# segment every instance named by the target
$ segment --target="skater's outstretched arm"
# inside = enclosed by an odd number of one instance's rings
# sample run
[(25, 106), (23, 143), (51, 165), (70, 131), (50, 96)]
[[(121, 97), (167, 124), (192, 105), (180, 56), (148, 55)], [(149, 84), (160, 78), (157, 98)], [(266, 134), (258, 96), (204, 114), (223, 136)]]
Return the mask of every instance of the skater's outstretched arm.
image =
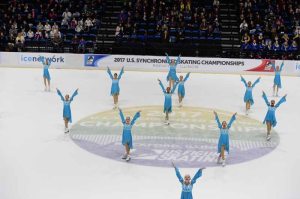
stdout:
[(215, 119), (217, 123), (219, 129), (223, 128), (222, 127), (222, 126), (219, 119), (217, 112), (214, 111)]
[(72, 95), (70, 99), (71, 103), (72, 102), (75, 96), (78, 95), (78, 88), (77, 88)]
[(188, 73), (187, 73), (183, 81), (185, 82), (189, 77), (190, 76), (190, 72)]
[(280, 70), (281, 72), (284, 66), (284, 61), (283, 61), (280, 67)]
[(276, 70), (275, 63), (271, 63), (271, 67), (274, 71), (275, 73)]
[(122, 123), (125, 124), (125, 119), (122, 111), (119, 107), (119, 113), (121, 120)]
[(131, 122), (131, 125), (134, 125), (136, 120), (140, 117), (140, 112), (142, 111), (138, 111), (134, 116)]
[(171, 62), (169, 57), (167, 53), (165, 53), (166, 57), (166, 60), (169, 65)]
[(172, 94), (174, 93), (179, 82), (176, 82), (173, 87), (171, 91), (171, 95)]
[(264, 91), (263, 90), (263, 95), (262, 96), (267, 106), (270, 106), (270, 104), (266, 95)]
[(158, 79), (160, 87), (162, 88), (163, 93), (166, 93), (166, 91), (161, 81), (161, 80)]
[(246, 81), (241, 75), (241, 80), (244, 84), (246, 88), (248, 86)]
[(57, 92), (57, 93), (60, 97), (62, 101), (66, 101), (65, 100), (61, 92), (58, 88), (56, 88)]
[(179, 64), (181, 60), (181, 56), (180, 54), (177, 58), (176, 62), (174, 66), (177, 67), (178, 63)]
[(123, 66), (119, 74), (118, 79), (120, 80), (124, 72), (124, 68)]
[(255, 87), (256, 84), (259, 83), (259, 82), (261, 78), (260, 76), (252, 85), (252, 87)]
[(191, 182), (192, 185), (197, 182), (195, 181), (202, 176), (202, 170), (206, 168), (201, 168), (201, 170), (200, 168), (192, 179)]
[(286, 97), (287, 95), (283, 96), (279, 101), (280, 102), (276, 102), (278, 103), (275, 105), (276, 108), (280, 106), (283, 102), (286, 102)]
[(109, 67), (107, 67), (107, 72), (109, 75), (112, 80), (113, 78), (113, 76)]
[(228, 130), (230, 128), (232, 124), (236, 119), (236, 114), (238, 113), (234, 113), (229, 122), (227, 126)]
[(183, 183), (183, 179), (179, 171), (179, 170), (173, 162), (172, 163), (172, 164), (175, 169), (176, 175), (179, 181), (179, 182)]

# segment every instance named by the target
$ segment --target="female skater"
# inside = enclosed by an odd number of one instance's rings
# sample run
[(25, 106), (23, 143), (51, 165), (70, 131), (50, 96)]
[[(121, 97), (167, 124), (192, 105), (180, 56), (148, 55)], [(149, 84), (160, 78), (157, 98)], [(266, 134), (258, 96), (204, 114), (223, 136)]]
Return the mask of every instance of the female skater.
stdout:
[(184, 79), (183, 78), (182, 74), (179, 79), (178, 88), (178, 93), (179, 103), (179, 107), (182, 107), (182, 101), (185, 95), (185, 88), (184, 84), (185, 82), (189, 77), (190, 73), (187, 73)]
[(275, 69), (275, 64), (276, 63), (272, 64), (272, 68), (274, 69), (275, 75), (274, 79), (273, 92), (273, 96), (279, 97), (278, 96), (278, 92), (279, 88), (281, 88), (282, 87), (281, 82), (281, 72), (283, 68), (284, 64), (284, 63), (283, 61), (280, 67), (277, 65)]
[(270, 131), (271, 133), (271, 128), (276, 126), (277, 123), (275, 113), (276, 110), (280, 105), (281, 104), (286, 101), (286, 96), (288, 95), (283, 96), (275, 106), (275, 100), (271, 100), (271, 102), (270, 104), (265, 93), (264, 91), (263, 93), (263, 98), (265, 102), (268, 107), (268, 109), (267, 113), (263, 122), (265, 124), (266, 122), (267, 128), (267, 140), (268, 142), (271, 138)]
[(229, 130), (232, 124), (235, 120), (236, 118), (236, 114), (238, 113), (233, 114), (233, 115), (228, 125), (226, 121), (221, 122), (223, 123), (221, 124), (217, 113), (214, 110), (215, 119), (218, 125), (218, 127), (220, 130), (220, 135), (218, 143), (218, 151), (219, 155), (217, 163), (221, 163), (220, 159), (222, 158), (222, 166), (224, 166), (226, 165), (225, 160), (225, 149), (229, 154)]
[(166, 115), (165, 120), (165, 124), (169, 125), (170, 124), (169, 121), (169, 113), (173, 112), (172, 111), (172, 94), (173, 94), (175, 90), (177, 85), (178, 85), (178, 82), (176, 82), (172, 90), (171, 89), (170, 87), (167, 87), (167, 89), (165, 89), (161, 81), (161, 80), (158, 79), (159, 83), (159, 84), (161, 87), (165, 97), (164, 106), (164, 112)]
[(121, 109), (119, 109), (119, 113), (121, 120), (123, 124), (122, 145), (123, 144), (125, 147), (125, 153), (122, 157), (122, 159), (126, 159), (126, 161), (129, 161), (131, 159), (130, 154), (130, 149), (134, 148), (133, 147), (132, 141), (132, 137), (131, 130), (136, 120), (140, 117), (140, 112), (142, 111), (138, 111), (134, 116), (132, 120), (130, 120), (130, 117), (126, 117), (126, 120), (124, 117), (123, 113)]
[(64, 104), (63, 111), (63, 116), (65, 127), (65, 133), (67, 133), (69, 132), (68, 125), (69, 122), (72, 123), (72, 120), (71, 109), (70, 105), (74, 98), (78, 93), (78, 89), (77, 88), (71, 97), (67, 94), (66, 96), (65, 94), (65, 98), (64, 98), (59, 89), (56, 88), (57, 92), (57, 93), (60, 97)]
[(50, 91), (50, 80), (51, 80), (50, 76), (49, 69), (51, 62), (51, 60), (50, 59), (46, 59), (44, 56), (40, 56), (40, 59), (43, 65), (43, 76), (45, 88), (44, 90), (46, 91)]
[(116, 74), (115, 72), (113, 76), (109, 67), (107, 67), (107, 71), (112, 81), (111, 92), (112, 97), (113, 95), (114, 105), (114, 109), (118, 107), (118, 97), (120, 92), (119, 81), (121, 78), (124, 72), (124, 68), (123, 66), (118, 76), (117, 72)]
[(181, 55), (179, 55), (175, 63), (175, 60), (170, 60), (170, 59), (167, 53), (165, 53), (167, 62), (169, 65), (169, 71), (167, 77), (167, 81), (169, 81), (169, 87), (173, 89), (174, 83), (175, 82), (179, 80), (177, 76), (176, 71), (177, 66), (180, 62), (180, 59)]
[(200, 168), (192, 179), (191, 178), (188, 174), (184, 176), (184, 180), (182, 177), (180, 173), (178, 168), (177, 168), (173, 162), (172, 161), (173, 166), (175, 169), (176, 175), (178, 179), (182, 186), (181, 199), (193, 199), (192, 192), (193, 186), (196, 182), (196, 180), (202, 176), (202, 170), (206, 168)]
[(252, 91), (255, 86), (260, 80), (261, 79), (260, 77), (252, 84), (251, 80), (250, 82), (249, 80), (247, 84), (246, 81), (241, 75), (241, 80), (244, 84), (246, 88), (246, 91), (244, 97), (244, 101), (246, 104), (246, 114), (247, 116), (250, 109), (250, 105), (251, 107), (254, 103), (253, 97), (252, 95)]

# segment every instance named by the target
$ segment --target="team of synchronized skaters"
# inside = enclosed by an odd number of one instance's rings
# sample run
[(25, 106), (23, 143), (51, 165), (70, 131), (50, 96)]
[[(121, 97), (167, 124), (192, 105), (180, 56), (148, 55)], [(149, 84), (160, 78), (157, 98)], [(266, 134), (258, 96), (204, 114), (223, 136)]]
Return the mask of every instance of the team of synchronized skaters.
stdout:
[[(165, 124), (169, 126), (169, 114), (172, 113), (172, 96), (177, 88), (179, 107), (182, 107), (182, 103), (185, 96), (185, 88), (184, 84), (188, 79), (191, 73), (187, 73), (185, 77), (181, 76), (178, 79), (176, 70), (177, 66), (180, 62), (180, 54), (176, 60), (172, 59), (166, 53), (166, 59), (169, 66), (169, 70), (167, 78), (169, 85), (165, 88), (161, 80), (158, 79), (159, 84), (163, 92), (165, 98), (164, 102)], [(121, 157), (127, 161), (131, 160), (130, 151), (133, 147), (133, 144), (131, 130), (136, 121), (141, 115), (141, 111), (136, 112), (132, 120), (129, 116), (124, 117), (122, 110), (118, 106), (118, 99), (120, 92), (119, 82), (124, 72), (124, 66), (118, 75), (117, 73), (112, 74), (110, 68), (107, 68), (107, 73), (112, 81), (111, 92), (111, 97), (113, 95), (114, 109), (119, 109), (119, 114), (123, 125), (122, 144), (125, 148), (125, 154)], [(236, 113), (233, 114), (229, 122), (224, 121), (220, 122), (217, 112), (214, 111), (215, 119), (220, 130), (220, 134), (217, 149), (219, 155), (218, 158), (217, 163), (225, 167), (225, 151), (229, 152), (229, 130), (232, 124), (236, 119)], [(275, 115), (275, 111), (282, 103), (286, 101), (286, 94), (275, 104), (275, 100), (269, 101), (264, 91), (262, 96), (268, 108), (266, 115), (263, 122), (267, 127), (267, 134), (266, 139), (268, 142), (271, 138), (271, 129), (276, 126), (277, 122)], [(182, 190), (181, 199), (192, 199), (192, 191), (193, 185), (200, 176), (201, 178), (203, 168), (199, 169), (193, 178), (188, 175), (182, 177), (178, 169), (173, 162), (172, 162), (179, 180), (182, 185)], [(64, 96), (58, 88), (57, 92), (63, 102), (63, 116), (65, 127), (65, 133), (69, 132), (68, 124), (72, 122), (72, 117), (70, 105), (74, 98), (79, 93), (77, 88), (70, 98), (69, 94)], [(247, 116), (250, 109), (254, 102), (252, 94), (254, 86), (260, 82), (260, 77), (253, 83), (250, 81), (247, 82), (241, 75), (241, 80), (244, 84), (246, 89), (244, 97), (244, 100), (246, 107), (245, 111)], [(280, 67), (272, 64), (275, 74), (273, 88), (273, 97), (278, 97), (278, 92), (281, 87), (281, 72), (284, 66), (284, 62), (283, 61)], [(51, 60), (44, 57), (39, 57), (43, 65), (43, 75), (45, 87), (45, 91), (50, 91), (50, 79), (49, 68), (51, 64)]]

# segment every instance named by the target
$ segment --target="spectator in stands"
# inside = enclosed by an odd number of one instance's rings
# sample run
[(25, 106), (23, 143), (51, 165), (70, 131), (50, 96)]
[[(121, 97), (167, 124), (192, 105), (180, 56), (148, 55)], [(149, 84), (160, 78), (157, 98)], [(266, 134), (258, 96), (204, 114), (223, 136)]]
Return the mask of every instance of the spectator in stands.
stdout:
[(47, 21), (44, 27), (44, 29), (48, 34), (50, 32), (52, 28), (51, 27), (51, 26)]
[(18, 35), (15, 40), (15, 45), (17, 49), (18, 52), (21, 52), (23, 50), (25, 39), (22, 33), (20, 33), (22, 32), (18, 33)]
[(30, 29), (29, 30), (27, 33), (27, 38), (29, 39), (33, 39), (35, 35), (33, 31)]
[(85, 22), (85, 26), (87, 30), (88, 32), (92, 26), (93, 28), (93, 25), (92, 20), (88, 17)]
[(78, 49), (79, 41), (80, 41), (77, 35), (73, 35), (75, 36), (73, 37), (71, 43), (73, 50), (74, 53), (78, 51)]
[(116, 27), (115, 36), (118, 38), (122, 37), (123, 33), (123, 28), (122, 24), (120, 24)]
[(247, 20), (243, 20), (243, 21), (240, 25), (240, 30), (241, 34), (243, 34), (248, 31), (248, 25), (246, 21)]
[(79, 40), (78, 51), (80, 53), (85, 53), (86, 41), (85, 42), (84, 38), (81, 38), (80, 42)]
[(76, 18), (74, 16), (72, 20), (70, 23), (70, 27), (71, 29), (75, 29), (78, 23), (77, 22)]
[(55, 52), (59, 52), (61, 51), (61, 47), (62, 41), (58, 33), (56, 32), (54, 35), (54, 36), (51, 41), (52, 41), (53, 47), (53, 51)]
[(43, 38), (42, 32), (40, 30), (36, 30), (38, 31), (36, 32), (34, 38), (35, 40), (39, 40)]
[(53, 29), (54, 31), (59, 29), (59, 28), (56, 22), (55, 21), (52, 27), (52, 31)]
[(63, 19), (64, 19), (68, 22), (71, 20), (72, 14), (68, 9), (67, 7), (65, 10), (65, 13), (64, 11), (62, 15)]
[(37, 31), (38, 29), (41, 33), (44, 29), (44, 27), (40, 21), (37, 26)]

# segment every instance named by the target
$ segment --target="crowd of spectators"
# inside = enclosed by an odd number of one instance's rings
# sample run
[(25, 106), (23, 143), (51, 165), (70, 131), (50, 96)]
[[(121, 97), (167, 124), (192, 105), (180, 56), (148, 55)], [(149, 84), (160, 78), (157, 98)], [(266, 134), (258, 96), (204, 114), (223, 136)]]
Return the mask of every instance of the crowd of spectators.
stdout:
[[(61, 51), (63, 46), (68, 44), (72, 45), (74, 51), (85, 49), (80, 45), (80, 40), (89, 40), (86, 42), (81, 42), (85, 45), (89, 45), (92, 47), (96, 39), (97, 30), (101, 25), (100, 21), (103, 10), (103, 0), (59, 0), (49, 0), (45, 1), (41, 0), (11, 0), (7, 2), (8, 7), (0, 9), (0, 45), (3, 49), (4, 45), (10, 50), (24, 51), (24, 45), (39, 44), (46, 44), (52, 46), (54, 51)], [(75, 48), (77, 44), (78, 49)]]
[(117, 40), (135, 39), (144, 41), (147, 40), (154, 41), (177, 42), (190, 40), (191, 41), (195, 41), (205, 39), (215, 39), (220, 40), (219, 6), (219, 0), (206, 0), (204, 1), (188, 0), (126, 0), (123, 8), (118, 17), (119, 23), (116, 28), (115, 35)]
[(240, 12), (240, 23), (241, 45), (242, 52), (246, 52), (247, 56), (257, 58), (264, 58), (268, 57), (272, 58), (293, 59), (299, 55), (300, 35), (300, 2), (292, 0), (240, 0), (239, 6)]

